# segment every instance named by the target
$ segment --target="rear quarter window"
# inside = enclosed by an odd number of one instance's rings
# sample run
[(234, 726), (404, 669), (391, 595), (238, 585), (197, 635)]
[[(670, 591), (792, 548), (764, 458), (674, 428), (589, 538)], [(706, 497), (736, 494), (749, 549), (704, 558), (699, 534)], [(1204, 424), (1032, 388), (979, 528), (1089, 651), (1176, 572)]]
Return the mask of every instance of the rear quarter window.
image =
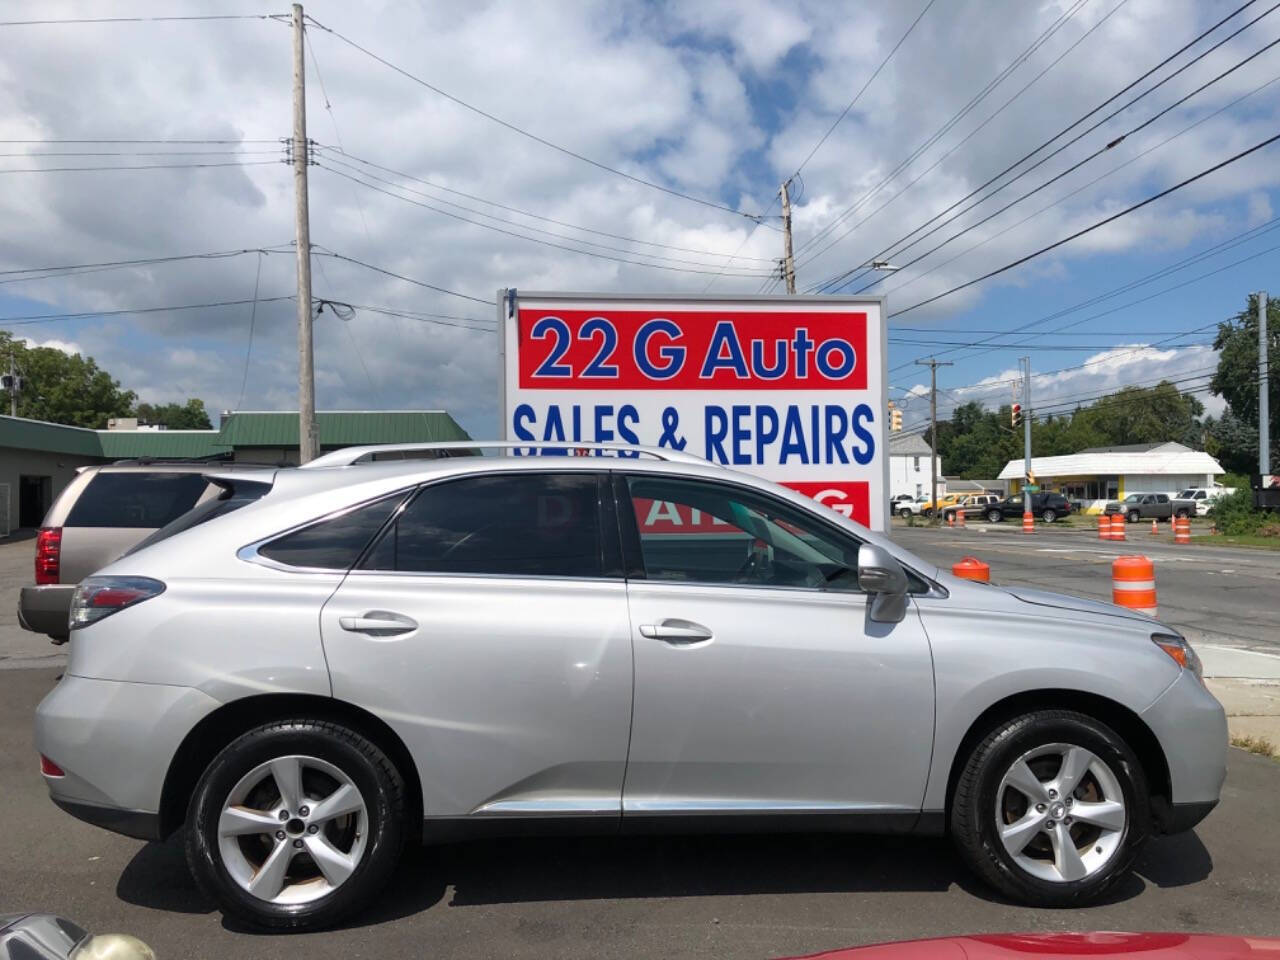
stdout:
[(153, 473), (131, 472), (111, 473), (101, 472), (90, 481), (72, 506), (64, 525), (69, 527), (126, 528), (161, 528), (193, 508), (208, 486), (208, 481), (198, 473)]
[(273, 540), (257, 549), (260, 555), (283, 565), (304, 568), (345, 571), (351, 568), (369, 543), (390, 518), (392, 513), (406, 497), (406, 492), (402, 491), (315, 522)]

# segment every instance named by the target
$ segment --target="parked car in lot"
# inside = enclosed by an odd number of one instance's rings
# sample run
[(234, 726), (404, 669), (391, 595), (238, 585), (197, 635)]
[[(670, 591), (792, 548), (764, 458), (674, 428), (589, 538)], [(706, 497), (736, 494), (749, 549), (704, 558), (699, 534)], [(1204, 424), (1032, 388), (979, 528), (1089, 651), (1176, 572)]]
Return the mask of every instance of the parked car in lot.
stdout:
[(1177, 499), (1181, 501), (1186, 501), (1194, 505), (1196, 515), (1204, 517), (1217, 502), (1221, 498), (1235, 493), (1235, 488), (1219, 486), (1209, 488), (1198, 487), (1185, 489), (1179, 493)]
[(904, 519), (913, 516), (921, 515), (924, 505), (929, 502), (931, 498), (925, 497), (921, 497), (913, 500), (900, 500), (894, 503), (893, 510), (896, 514)]
[(234, 511), (201, 506), (77, 587), (67, 672), (37, 708), (35, 742), (52, 800), (75, 817), (132, 836), (157, 839), (182, 831), (193, 876), (229, 916), (267, 928), (302, 930), (336, 923), (368, 903), (390, 878), (404, 843), (546, 831), (829, 829), (950, 835), (967, 866), (1009, 898), (1063, 907), (1099, 898), (1124, 877), (1146, 836), (1190, 829), (1216, 805), (1225, 774), (1226, 721), (1190, 646), (1173, 628), (1128, 609), (1036, 590), (963, 581), (804, 495), (672, 450), (574, 444), (599, 456), (534, 456), (564, 449), (521, 442), (521, 455), (345, 465), (364, 453), (358, 447), (274, 474), (269, 485), (233, 475), (210, 478), (247, 502)]
[(1175, 516), (1181, 518), (1195, 515), (1196, 509), (1193, 501), (1172, 498), (1166, 493), (1131, 493), (1122, 500), (1109, 502), (1104, 509), (1104, 514), (1109, 515), (1121, 514), (1131, 523), (1146, 519), (1167, 520)]
[(1017, 494), (988, 505), (984, 512), (985, 519), (993, 523), (1007, 519), (1020, 519), (1028, 509), (1024, 496), (1030, 496), (1030, 511), (1036, 518), (1048, 523), (1054, 522), (1060, 518), (1070, 515), (1074, 508), (1073, 504), (1062, 494), (1051, 492), (1040, 492), (1027, 495)]
[(138, 542), (202, 502), (225, 495), (223, 487), (205, 478), (210, 469), (236, 470), (236, 465), (201, 462), (124, 462), (83, 468), (61, 493), (48, 512), (37, 535), (34, 584), (21, 588), (17, 618), (25, 629), (46, 634), (59, 643), (68, 637), (68, 614), (75, 589), (80, 580), (119, 557)]
[(939, 496), (936, 508), (931, 497), (925, 499), (921, 505), (920, 514), (926, 517), (930, 517), (934, 516), (935, 510), (942, 510), (955, 505), (962, 499), (964, 495), (956, 493), (952, 493)]
[(981, 518), (986, 512), (986, 508), (1000, 502), (1002, 498), (998, 495), (992, 494), (973, 494), (962, 497), (953, 507), (943, 508), (942, 517), (944, 521), (950, 520), (956, 517), (959, 513), (963, 512), (966, 518)]

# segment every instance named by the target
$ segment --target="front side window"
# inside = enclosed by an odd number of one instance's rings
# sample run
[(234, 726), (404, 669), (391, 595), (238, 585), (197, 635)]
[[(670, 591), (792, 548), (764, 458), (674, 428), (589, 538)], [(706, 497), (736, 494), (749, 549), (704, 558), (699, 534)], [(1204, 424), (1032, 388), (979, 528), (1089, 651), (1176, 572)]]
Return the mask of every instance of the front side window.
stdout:
[(519, 472), (499, 475), (465, 477), (423, 487), (389, 527), (361, 565), (364, 570), (443, 574), (569, 577), (601, 577), (603, 573), (599, 478), (593, 473), (548, 474)]
[(273, 540), (257, 549), (260, 555), (287, 566), (348, 571), (407, 494), (402, 492), (367, 503), (315, 522)]
[(65, 527), (160, 528), (190, 510), (209, 487), (209, 482), (198, 473), (146, 472), (99, 472), (87, 485), (70, 510)]
[(712, 482), (632, 475), (626, 481), (636, 525), (644, 577), (650, 580), (857, 591), (857, 539), (837, 534), (794, 507), (737, 487)]

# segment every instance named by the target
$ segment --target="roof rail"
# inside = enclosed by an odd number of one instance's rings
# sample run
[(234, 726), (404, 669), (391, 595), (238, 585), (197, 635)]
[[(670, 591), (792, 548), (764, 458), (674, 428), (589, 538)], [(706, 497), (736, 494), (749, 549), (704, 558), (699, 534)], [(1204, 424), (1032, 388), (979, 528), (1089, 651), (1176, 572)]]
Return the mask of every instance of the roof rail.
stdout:
[(517, 451), (542, 451), (533, 455), (586, 456), (618, 456), (626, 454), (673, 462), (706, 463), (702, 458), (681, 451), (650, 446), (580, 442), (504, 441), (500, 442), (453, 441), (397, 444), (393, 443), (347, 447), (327, 453), (301, 466), (306, 469), (356, 465), (362, 459), (383, 453), (408, 452), (434, 453), (438, 457), (463, 456), (479, 456), (482, 450)]

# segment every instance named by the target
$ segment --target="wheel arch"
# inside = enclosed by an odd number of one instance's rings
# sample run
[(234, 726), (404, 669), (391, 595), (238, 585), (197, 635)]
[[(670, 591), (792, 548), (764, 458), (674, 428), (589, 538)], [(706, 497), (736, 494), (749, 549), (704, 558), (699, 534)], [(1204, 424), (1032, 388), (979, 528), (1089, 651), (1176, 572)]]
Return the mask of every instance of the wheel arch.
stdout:
[(970, 754), (983, 737), (999, 724), (1020, 715), (1041, 710), (1062, 709), (1079, 712), (1107, 725), (1128, 744), (1142, 765), (1151, 795), (1152, 814), (1158, 826), (1168, 819), (1172, 794), (1171, 776), (1167, 760), (1157, 737), (1138, 714), (1122, 704), (1103, 696), (1082, 691), (1066, 689), (1039, 689), (1018, 692), (992, 704), (972, 722), (951, 758), (946, 791), (946, 808), (944, 822), (949, 830), (952, 803), (957, 782)]
[(407, 829), (411, 836), (422, 818), (421, 780), (411, 754), (395, 731), (376, 715), (344, 701), (310, 694), (264, 694), (230, 701), (202, 719), (185, 737), (176, 751), (164, 780), (159, 813), (161, 837), (166, 838), (178, 830), (185, 821), (188, 803), (198, 781), (216, 755), (240, 735), (264, 723), (296, 717), (334, 721), (349, 727), (369, 739), (387, 754), (404, 778), (409, 800)]

